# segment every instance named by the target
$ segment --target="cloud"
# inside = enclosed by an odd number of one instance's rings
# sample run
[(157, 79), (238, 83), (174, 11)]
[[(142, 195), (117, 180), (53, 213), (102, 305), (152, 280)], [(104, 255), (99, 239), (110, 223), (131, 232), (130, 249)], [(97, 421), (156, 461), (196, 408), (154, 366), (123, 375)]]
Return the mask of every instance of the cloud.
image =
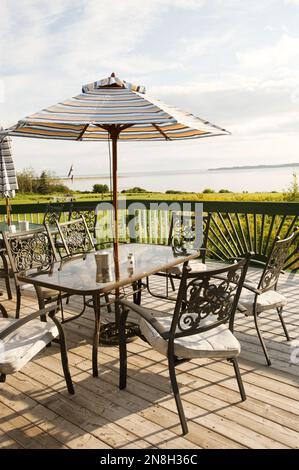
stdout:
[(3, 103), (5, 98), (4, 83), (4, 81), (2, 80), (0, 80), (0, 103)]
[(273, 73), (273, 68), (288, 66), (292, 66), (298, 63), (299, 59), (299, 37), (292, 37), (286, 34), (284, 34), (277, 43), (272, 46), (263, 47), (244, 52), (238, 52), (237, 56), (242, 67), (250, 68), (263, 69)]
[(172, 0), (172, 2), (171, 2), (174, 7), (179, 7), (181, 8), (194, 10), (202, 8), (206, 2), (206, 0)]
[(288, 112), (290, 111), (274, 115), (269, 113), (268, 115), (266, 114), (260, 117), (256, 117), (252, 119), (248, 119), (244, 122), (232, 126), (231, 129), (234, 134), (243, 135), (247, 135), (256, 136), (261, 133), (264, 137), (267, 134), (275, 134), (275, 133), (283, 135), (285, 133), (291, 133), (298, 134), (299, 124), (299, 112)]
[(215, 50), (220, 47), (224, 46), (232, 41), (235, 32), (231, 30), (220, 35), (211, 34), (203, 35), (193, 38), (184, 38), (180, 41), (176, 55), (180, 56), (182, 61), (184, 62), (204, 55), (208, 55)]

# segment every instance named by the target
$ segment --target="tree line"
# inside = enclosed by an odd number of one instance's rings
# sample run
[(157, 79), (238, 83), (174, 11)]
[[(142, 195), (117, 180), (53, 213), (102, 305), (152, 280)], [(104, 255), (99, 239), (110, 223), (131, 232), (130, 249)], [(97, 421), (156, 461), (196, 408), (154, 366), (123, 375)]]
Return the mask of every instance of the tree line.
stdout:
[(23, 193), (40, 194), (44, 195), (48, 194), (57, 193), (64, 193), (64, 194), (73, 192), (65, 185), (59, 182), (53, 173), (44, 169), (39, 176), (33, 169), (29, 168), (21, 171), (17, 173), (18, 184), (19, 188), (19, 192)]

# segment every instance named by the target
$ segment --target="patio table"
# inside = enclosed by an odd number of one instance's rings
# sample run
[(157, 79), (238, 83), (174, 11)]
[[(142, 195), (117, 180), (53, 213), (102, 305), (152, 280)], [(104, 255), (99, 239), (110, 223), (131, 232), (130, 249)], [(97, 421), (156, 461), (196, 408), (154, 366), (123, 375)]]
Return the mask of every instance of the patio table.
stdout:
[[(175, 253), (171, 246), (167, 246), (144, 244), (124, 244), (119, 246), (119, 278), (116, 279), (115, 274), (113, 256), (113, 248), (98, 251), (97, 253), (103, 252), (107, 252), (111, 253), (111, 258), (109, 278), (104, 281), (98, 281), (96, 260), (94, 252), (53, 263), (48, 270), (42, 271), (31, 270), (26, 272), (19, 273), (18, 277), (20, 281), (49, 289), (53, 289), (59, 291), (82, 296), (92, 296), (95, 321), (93, 344), (92, 361), (93, 375), (98, 376), (98, 352), (100, 320), (100, 298), (103, 294), (108, 293), (124, 286), (130, 285), (139, 281), (144, 278), (164, 269), (168, 269), (179, 264), (184, 263), (199, 256), (199, 252), (195, 250), (191, 250), (187, 253)], [(134, 254), (135, 265), (133, 272), (129, 270), (127, 260), (130, 253)]]

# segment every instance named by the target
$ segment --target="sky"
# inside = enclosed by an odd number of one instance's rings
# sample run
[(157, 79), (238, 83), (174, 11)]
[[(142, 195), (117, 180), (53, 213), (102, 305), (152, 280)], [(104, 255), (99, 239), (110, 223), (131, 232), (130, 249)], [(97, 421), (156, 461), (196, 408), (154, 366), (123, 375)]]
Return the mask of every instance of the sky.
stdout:
[[(0, 0), (0, 122), (5, 128), (36, 111), (80, 93), (82, 85), (108, 76), (113, 72), (122, 79), (144, 86), (151, 95), (231, 131), (232, 135), (182, 142), (121, 143), (119, 153), (119, 172), (125, 172), (193, 168), (208, 168), (222, 166), (298, 162), (299, 122), (299, 0), (142, 0)], [(46, 168), (65, 176), (73, 162), (75, 174), (102, 174), (108, 172), (108, 153), (106, 143), (71, 142), (13, 138), (14, 159), (17, 169), (32, 167), (38, 172)]]

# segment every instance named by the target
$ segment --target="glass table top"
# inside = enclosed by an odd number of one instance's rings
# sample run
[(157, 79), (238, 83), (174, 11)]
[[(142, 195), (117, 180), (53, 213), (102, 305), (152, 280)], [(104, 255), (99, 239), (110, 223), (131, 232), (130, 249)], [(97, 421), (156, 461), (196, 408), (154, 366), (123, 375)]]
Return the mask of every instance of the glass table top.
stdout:
[[(9, 227), (7, 223), (2, 221), (1, 223), (0, 221), (0, 233), (7, 232), (9, 231)], [(43, 227), (43, 225), (29, 222), (29, 226), (28, 230), (32, 230), (37, 229)], [(15, 229), (16, 233), (22, 231), (22, 230), (20, 227), (20, 222), (16, 221), (12, 221), (11, 224), (15, 226)]]
[[(122, 244), (118, 246), (119, 256), (119, 278), (116, 280), (113, 256), (113, 248), (101, 250), (54, 263), (46, 271), (20, 273), (18, 277), (21, 281), (30, 283), (45, 287), (72, 293), (77, 293), (83, 295), (93, 294), (97, 292), (108, 292), (118, 287), (130, 284), (133, 282), (160, 271), (200, 256), (198, 252), (194, 250), (187, 253), (189, 254), (175, 254), (171, 246), (167, 246), (133, 243), (135, 244)], [(96, 254), (105, 253), (104, 257), (109, 263), (102, 268), (97, 267)], [(133, 265), (129, 263), (128, 256), (133, 253)]]

